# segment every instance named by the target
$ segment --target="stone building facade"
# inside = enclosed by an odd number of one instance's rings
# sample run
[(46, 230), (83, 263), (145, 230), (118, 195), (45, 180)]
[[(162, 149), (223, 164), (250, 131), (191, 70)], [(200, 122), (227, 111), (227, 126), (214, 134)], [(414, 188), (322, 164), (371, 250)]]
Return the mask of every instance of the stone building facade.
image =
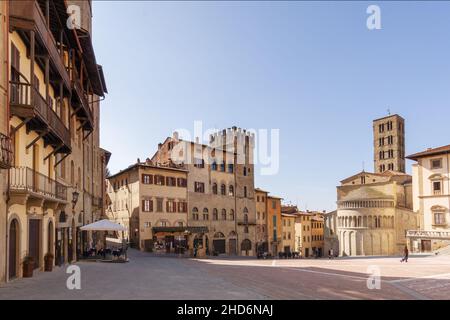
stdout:
[(381, 174), (362, 172), (346, 179), (341, 182), (341, 186), (337, 187), (337, 232), (339, 240), (340, 256), (379, 255), (394, 255), (401, 254), (406, 244), (406, 230), (417, 228), (417, 216), (412, 210), (412, 177), (403, 173), (388, 171)]
[(337, 235), (337, 210), (330, 212), (324, 214), (324, 254), (328, 255), (328, 251), (329, 253), (332, 248), (334, 256), (339, 254), (339, 239)]
[(411, 250), (415, 252), (428, 252), (437, 250), (450, 244), (450, 145), (435, 148), (431, 148), (409, 156), (407, 158), (416, 162), (413, 166), (413, 204), (414, 212), (420, 216), (420, 223), (417, 230), (408, 230), (408, 237)]
[(268, 237), (268, 230), (267, 226), (268, 214), (267, 215), (268, 207), (268, 203), (267, 199), (268, 195), (268, 192), (258, 188), (255, 189), (256, 211), (256, 243), (259, 251), (264, 253), (265, 252), (269, 252)]
[(108, 195), (111, 200), (111, 205), (108, 211), (108, 218), (113, 221), (129, 228), (124, 234), (125, 238), (129, 239), (133, 246), (142, 250), (154, 250), (156, 241), (174, 248), (176, 239), (178, 241), (180, 236), (184, 239), (183, 229), (175, 235), (170, 232), (158, 232), (158, 228), (167, 227), (186, 228), (188, 207), (187, 202), (187, 172), (183, 167), (169, 166), (160, 166), (150, 162), (137, 163), (108, 178)]
[(281, 216), (282, 220), (282, 242), (281, 246), (284, 253), (294, 252), (295, 246), (295, 223), (296, 215), (294, 214), (286, 213), (282, 212)]
[(312, 235), (311, 220), (314, 215), (308, 212), (297, 211), (297, 215), (295, 223), (296, 237), (296, 244), (295, 242), (296, 247), (295, 251), (301, 253), (302, 257), (308, 258), (313, 255), (312, 244)]
[[(6, 238), (7, 244), (6, 279), (22, 277), (22, 261), (26, 256), (34, 258), (34, 268), (43, 269), (45, 254), (55, 255), (54, 263), (59, 264), (76, 260), (90, 240), (78, 228), (97, 219), (102, 214), (103, 174), (104, 169), (99, 144), (99, 133), (100, 99), (107, 93), (102, 69), (96, 62), (90, 33), (87, 29), (69, 30), (64, 22), (68, 19), (67, 8), (71, 1), (51, 0), (47, 1), (14, 1), (9, 3), (9, 30), (7, 44), (9, 83), (9, 133), (14, 154), (12, 167), (9, 171), (9, 191), (6, 203), (8, 208)], [(83, 20), (91, 20), (90, 1), (85, 2), (90, 5), (82, 12)]]
[(268, 203), (267, 206), (267, 222), (268, 238), (269, 252), (272, 256), (276, 256), (280, 252), (282, 252), (282, 224), (281, 209), (282, 209), (281, 200), (283, 199), (275, 196), (269, 195), (267, 198)]
[(211, 135), (209, 145), (179, 139), (177, 132), (159, 145), (158, 150), (150, 160), (156, 163), (163, 164), (170, 163), (185, 165), (188, 172), (188, 225), (209, 230), (203, 235), (199, 235), (199, 240), (202, 246), (210, 253), (234, 255), (256, 255), (255, 235), (256, 215), (253, 154), (254, 144), (254, 136), (242, 129), (233, 127)]
[(8, 29), (9, 21), (9, 1), (0, 1), (0, 62), (1, 66), (0, 71), (0, 144), (1, 148), (0, 161), (0, 283), (6, 281), (7, 277), (7, 257), (8, 247), (6, 235), (7, 231), (7, 207), (6, 207), (8, 183), (8, 170), (12, 163), (11, 141), (9, 135), (9, 110), (8, 91), (9, 83), (8, 75), (9, 57), (8, 53), (9, 33)]
[(374, 151), (374, 173), (381, 173), (387, 171), (392, 171), (405, 172), (405, 121), (400, 115), (390, 115), (389, 116), (374, 120), (373, 123)]

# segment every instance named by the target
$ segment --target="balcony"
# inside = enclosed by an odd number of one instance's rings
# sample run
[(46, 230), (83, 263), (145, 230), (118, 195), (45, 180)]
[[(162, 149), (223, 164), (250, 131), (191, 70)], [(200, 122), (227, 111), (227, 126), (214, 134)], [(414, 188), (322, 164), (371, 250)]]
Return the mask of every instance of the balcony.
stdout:
[(412, 238), (429, 239), (450, 240), (450, 231), (433, 231), (413, 230), (408, 230), (406, 233), (406, 237)]
[(7, 136), (1, 133), (0, 134), (1, 153), (0, 158), (0, 168), (3, 169), (9, 169), (11, 166), (13, 159), (13, 155), (10, 137)]
[[(10, 0), (10, 23), (12, 28), (22, 32), (23, 31), (35, 31), (36, 35), (36, 44), (38, 47), (38, 52), (41, 47), (49, 56), (50, 64), (52, 71), (58, 74), (67, 88), (70, 88), (70, 79), (60, 52), (57, 47), (57, 43), (44, 15), (37, 0), (22, 0), (20, 1)], [(53, 10), (51, 10), (49, 20), (50, 22), (57, 21), (60, 19)]]
[(46, 143), (60, 148), (57, 152), (64, 153), (70, 153), (71, 150), (70, 135), (69, 131), (62, 121), (40, 93), (27, 82), (10, 81), (10, 98), (11, 114), (26, 119), (33, 119), (29, 123), (29, 128), (47, 132), (43, 137)]
[(46, 200), (51, 200), (65, 202), (67, 201), (67, 187), (60, 183), (50, 178), (27, 167), (14, 167), (10, 169), (10, 188), (13, 193), (19, 193), (29, 195)]
[(74, 66), (69, 70), (72, 88), (73, 96), (76, 100), (72, 99), (72, 104), (76, 109), (80, 109), (78, 111), (78, 115), (87, 120), (84, 126), (86, 130), (91, 130), (93, 127), (93, 118), (88, 99), (82, 86), (80, 77)]
[(244, 226), (248, 225), (249, 226), (258, 224), (256, 222), (256, 220), (252, 219), (247, 220), (243, 219), (238, 219), (237, 224), (240, 225)]

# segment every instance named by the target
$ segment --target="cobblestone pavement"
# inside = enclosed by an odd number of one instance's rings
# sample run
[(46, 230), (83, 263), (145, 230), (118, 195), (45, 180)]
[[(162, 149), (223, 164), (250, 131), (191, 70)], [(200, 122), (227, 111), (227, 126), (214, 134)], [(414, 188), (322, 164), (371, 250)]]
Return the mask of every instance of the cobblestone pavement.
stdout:
[[(234, 258), (188, 259), (172, 257), (159, 257), (146, 253), (130, 250), (130, 262), (125, 264), (82, 262), (77, 263), (81, 270), (81, 290), (67, 290), (66, 281), (69, 275), (63, 267), (57, 268), (51, 273), (39, 272), (32, 278), (13, 281), (0, 287), (0, 299), (191, 299), (382, 299), (450, 299), (450, 257), (411, 257), (408, 263), (401, 263), (397, 257), (379, 257), (326, 259), (278, 260), (259, 260), (247, 258)], [(368, 270), (370, 266), (378, 268), (381, 276), (381, 288), (371, 290), (367, 288)]]

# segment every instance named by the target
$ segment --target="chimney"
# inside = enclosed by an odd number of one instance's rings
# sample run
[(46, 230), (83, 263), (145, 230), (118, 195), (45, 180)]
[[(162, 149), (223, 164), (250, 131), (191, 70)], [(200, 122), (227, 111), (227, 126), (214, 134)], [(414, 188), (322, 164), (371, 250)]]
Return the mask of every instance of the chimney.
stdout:
[(195, 139), (195, 143), (198, 144), (199, 144), (199, 137), (196, 137)]
[(177, 131), (174, 131), (173, 134), (172, 138), (174, 141), (178, 141), (179, 139), (179, 135)]

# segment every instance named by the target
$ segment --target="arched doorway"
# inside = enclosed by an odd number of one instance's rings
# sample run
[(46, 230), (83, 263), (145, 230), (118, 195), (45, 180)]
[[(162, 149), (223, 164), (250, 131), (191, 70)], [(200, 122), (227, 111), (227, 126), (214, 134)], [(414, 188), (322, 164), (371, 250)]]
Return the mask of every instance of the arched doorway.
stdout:
[(226, 253), (225, 246), (225, 236), (222, 232), (218, 232), (214, 234), (213, 243), (213, 250), (218, 254), (224, 254)]
[(244, 239), (241, 244), (241, 251), (245, 251), (245, 255), (248, 256), (250, 251), (251, 251), (251, 247), (252, 245), (250, 240), (248, 239)]
[(229, 240), (228, 239), (229, 245), (229, 255), (237, 255), (237, 235), (235, 231), (231, 231), (228, 236)]
[(53, 254), (54, 240), (54, 233), (53, 222), (51, 221), (49, 221), (48, 226), (48, 234), (47, 249), (47, 253), (49, 253)]
[(18, 259), (19, 253), (18, 255), (19, 245), (19, 225), (17, 220), (13, 219), (10, 224), (9, 233), (9, 279), (13, 279), (17, 277), (18, 266), (19, 264)]

